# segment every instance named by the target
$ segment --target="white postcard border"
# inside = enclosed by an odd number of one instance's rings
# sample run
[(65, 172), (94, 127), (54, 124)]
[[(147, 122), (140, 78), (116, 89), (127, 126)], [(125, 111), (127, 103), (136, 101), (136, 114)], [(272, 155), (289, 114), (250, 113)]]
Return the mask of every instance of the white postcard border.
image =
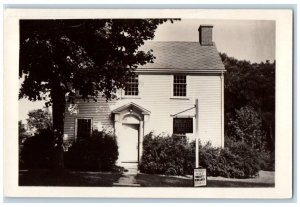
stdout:
[[(291, 198), (292, 194), (292, 66), (293, 58), (292, 48), (293, 44), (292, 39), (292, 10), (202, 10), (204, 9), (194, 10), (162, 9), (158, 10), (137, 9), (131, 10), (113, 10), (109, 9), (103, 10), (55, 9), (51, 10), (47, 9), (6, 9), (4, 15), (4, 110), (4, 195), (10, 197), (89, 197), (122, 198), (271, 198), (275, 199), (280, 198)], [(196, 19), (212, 19), (216, 20), (220, 19), (259, 20), (276, 20), (276, 150), (276, 158), (275, 187), (261, 188), (176, 188), (171, 187), (165, 188), (157, 187), (153, 188), (143, 187), (137, 188), (121, 187), (18, 187), (18, 98), (19, 83), (18, 79), (19, 29), (19, 19), (52, 19), (57, 18), (63, 19), (74, 18), (173, 18)]]

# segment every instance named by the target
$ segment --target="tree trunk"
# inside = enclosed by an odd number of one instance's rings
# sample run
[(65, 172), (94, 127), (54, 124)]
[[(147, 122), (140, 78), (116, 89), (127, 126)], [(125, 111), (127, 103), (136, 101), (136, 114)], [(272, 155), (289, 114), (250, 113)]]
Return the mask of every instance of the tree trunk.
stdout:
[(65, 94), (62, 89), (58, 83), (53, 87), (51, 93), (52, 103), (53, 123), (54, 146), (53, 168), (57, 169), (64, 169), (63, 146), (64, 124), (64, 116), (66, 100), (65, 99)]

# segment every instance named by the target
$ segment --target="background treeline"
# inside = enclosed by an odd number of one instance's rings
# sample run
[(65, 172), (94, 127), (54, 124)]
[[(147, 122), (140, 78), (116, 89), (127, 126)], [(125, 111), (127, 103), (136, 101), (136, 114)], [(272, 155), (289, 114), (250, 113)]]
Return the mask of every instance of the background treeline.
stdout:
[(246, 143), (260, 152), (268, 154), (271, 164), (270, 168), (274, 168), (275, 144), (275, 67), (276, 61), (272, 62), (268, 61), (259, 63), (251, 63), (248, 61), (242, 60), (238, 60), (232, 57), (228, 57), (225, 53), (220, 53), (221, 58), (225, 66), (226, 72), (224, 80), (225, 104), (225, 128), (226, 144), (228, 145), (233, 141), (241, 141)]

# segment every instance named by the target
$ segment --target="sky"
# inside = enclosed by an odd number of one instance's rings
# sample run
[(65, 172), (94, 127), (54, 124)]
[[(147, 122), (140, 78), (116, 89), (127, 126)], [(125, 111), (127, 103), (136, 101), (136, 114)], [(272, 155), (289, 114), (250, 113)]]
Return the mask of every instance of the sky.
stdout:
[[(251, 62), (258, 62), (269, 60), (273, 62), (275, 58), (275, 21), (245, 20), (186, 20), (176, 21), (173, 24), (169, 22), (163, 24), (158, 27), (155, 34), (154, 41), (199, 41), (199, 36), (198, 29), (201, 24), (206, 24), (213, 25), (213, 39), (219, 52), (221, 52), (240, 60), (247, 60)], [(45, 105), (43, 101), (37, 102), (31, 102), (25, 99), (21, 99), (19, 102), (19, 120), (25, 121), (30, 110), (41, 108)]]
[(180, 21), (175, 21), (173, 24), (169, 22), (159, 26), (156, 32), (154, 40), (157, 41), (199, 41), (199, 36), (198, 29), (200, 25), (205, 24), (213, 25), (213, 39), (219, 52), (226, 53), (230, 56), (232, 56), (240, 60), (247, 60), (260, 63), (261, 61), (265, 62), (267, 60), (273, 61), (275, 58), (275, 21), (245, 20), (182, 20)]

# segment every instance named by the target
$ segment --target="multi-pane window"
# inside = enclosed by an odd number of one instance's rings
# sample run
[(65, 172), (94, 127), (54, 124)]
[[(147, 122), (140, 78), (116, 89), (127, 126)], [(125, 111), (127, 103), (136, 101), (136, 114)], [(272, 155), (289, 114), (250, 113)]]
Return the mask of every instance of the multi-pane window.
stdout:
[(125, 95), (128, 96), (137, 96), (139, 95), (138, 84), (139, 86), (138, 76), (133, 76), (135, 77), (130, 77), (127, 83), (126, 82), (125, 91)]
[(77, 139), (83, 139), (88, 138), (91, 134), (91, 119), (77, 119)]
[(173, 90), (173, 96), (186, 96), (186, 76), (182, 75), (174, 75)]

